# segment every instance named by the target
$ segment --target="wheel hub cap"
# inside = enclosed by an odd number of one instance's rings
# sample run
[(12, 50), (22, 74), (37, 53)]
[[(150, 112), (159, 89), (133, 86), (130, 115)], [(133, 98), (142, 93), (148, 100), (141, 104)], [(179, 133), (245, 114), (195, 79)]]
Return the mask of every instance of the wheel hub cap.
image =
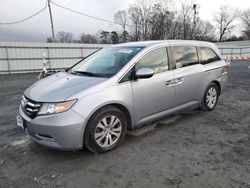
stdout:
[(113, 116), (107, 116), (102, 119), (98, 124), (95, 131), (95, 140), (98, 145), (102, 147), (109, 147), (116, 143), (118, 139), (119, 139), (121, 135), (122, 127), (120, 119), (116, 116), (112, 115)]
[(206, 98), (206, 103), (208, 107), (212, 109), (212, 107), (213, 109), (215, 105), (217, 100), (217, 92), (215, 88), (213, 87), (212, 87), (208, 90)]

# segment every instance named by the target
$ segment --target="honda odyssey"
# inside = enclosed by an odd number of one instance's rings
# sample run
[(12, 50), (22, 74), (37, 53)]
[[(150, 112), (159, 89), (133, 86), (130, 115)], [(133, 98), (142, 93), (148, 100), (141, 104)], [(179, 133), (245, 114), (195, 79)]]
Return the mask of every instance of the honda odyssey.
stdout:
[(33, 140), (45, 146), (66, 150), (76, 150), (85, 147), (94, 153), (103, 153), (111, 150), (118, 146), (125, 137), (127, 129), (133, 129), (182, 110), (198, 108), (208, 111), (213, 110), (218, 102), (218, 98), (224, 90), (227, 80), (228, 64), (224, 61), (217, 48), (213, 43), (194, 41), (167, 40), (163, 41), (134, 42), (115, 45), (98, 51), (77, 63), (66, 71), (57, 73), (41, 80), (26, 89), (22, 98), (17, 119), (17, 124), (27, 131)]

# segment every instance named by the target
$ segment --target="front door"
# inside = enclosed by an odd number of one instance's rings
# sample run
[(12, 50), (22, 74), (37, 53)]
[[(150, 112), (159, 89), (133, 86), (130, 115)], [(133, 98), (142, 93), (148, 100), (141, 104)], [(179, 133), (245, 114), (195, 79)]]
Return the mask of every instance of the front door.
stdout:
[(137, 63), (135, 67), (135, 71), (143, 67), (151, 68), (155, 73), (151, 78), (134, 80), (132, 83), (133, 96), (135, 116), (135, 124), (139, 124), (146, 120), (148, 116), (153, 115), (157, 113), (162, 112), (170, 108), (174, 107), (175, 103), (175, 87), (171, 82), (174, 78), (173, 70), (169, 70), (169, 63), (168, 58), (167, 51), (166, 47), (163, 47), (152, 50), (142, 57)]

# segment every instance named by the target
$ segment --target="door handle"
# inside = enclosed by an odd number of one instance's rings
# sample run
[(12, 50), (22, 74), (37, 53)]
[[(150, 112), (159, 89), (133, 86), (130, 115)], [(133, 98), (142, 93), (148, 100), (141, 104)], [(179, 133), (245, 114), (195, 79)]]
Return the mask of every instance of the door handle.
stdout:
[(170, 85), (181, 84), (184, 80), (184, 78), (183, 77), (179, 77), (181, 78), (177, 78), (172, 80), (165, 81), (165, 85), (170, 86)]
[(183, 82), (184, 80), (184, 78), (182, 77), (178, 78), (175, 79), (175, 84), (179, 84)]
[(169, 86), (170, 85), (174, 84), (174, 80), (167, 80), (169, 81), (165, 81), (165, 85)]

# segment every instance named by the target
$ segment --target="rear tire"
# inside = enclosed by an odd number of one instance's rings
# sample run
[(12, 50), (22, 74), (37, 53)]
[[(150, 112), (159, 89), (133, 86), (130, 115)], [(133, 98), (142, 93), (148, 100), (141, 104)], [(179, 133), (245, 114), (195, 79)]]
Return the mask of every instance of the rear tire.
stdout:
[(108, 152), (112, 150), (118, 146), (123, 140), (126, 134), (127, 128), (127, 121), (126, 117), (122, 111), (116, 107), (112, 106), (109, 106), (102, 108), (93, 114), (89, 120), (85, 129), (84, 140), (84, 144), (86, 148), (90, 151), (94, 153), (103, 153)]
[(208, 86), (203, 97), (203, 99), (201, 105), (201, 109), (205, 111), (210, 111), (214, 109), (218, 101), (219, 93), (219, 89), (217, 85), (215, 83), (211, 82)]

